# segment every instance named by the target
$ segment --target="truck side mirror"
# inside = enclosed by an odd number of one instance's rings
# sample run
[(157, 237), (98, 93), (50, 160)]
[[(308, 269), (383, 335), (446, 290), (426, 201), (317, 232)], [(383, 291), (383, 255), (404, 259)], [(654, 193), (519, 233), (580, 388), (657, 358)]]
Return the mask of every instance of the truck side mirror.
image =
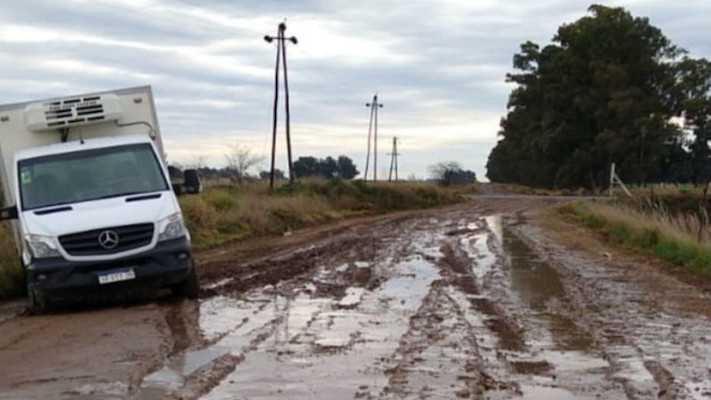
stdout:
[(199, 176), (198, 171), (194, 169), (188, 169), (184, 171), (184, 177), (185, 189), (186, 193), (195, 194), (200, 193), (203, 189), (201, 180)]
[(179, 183), (171, 183), (172, 189), (176, 196), (180, 196), (183, 194), (182, 191), (182, 187), (183, 185)]
[(18, 218), (18, 210), (16, 206), (10, 206), (12, 207), (8, 207), (0, 209), (0, 221), (9, 220), (13, 220)]

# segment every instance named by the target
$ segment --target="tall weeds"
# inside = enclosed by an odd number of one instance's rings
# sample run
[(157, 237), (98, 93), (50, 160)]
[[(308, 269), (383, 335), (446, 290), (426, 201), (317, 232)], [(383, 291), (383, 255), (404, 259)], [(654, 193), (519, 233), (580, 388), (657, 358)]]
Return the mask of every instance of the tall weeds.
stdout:
[(691, 270), (704, 277), (711, 277), (711, 230), (708, 223), (708, 212), (704, 209), (697, 214), (674, 214), (660, 204), (651, 204), (643, 208), (621, 203), (609, 204), (588, 202), (576, 204), (567, 209), (573, 216), (586, 225), (604, 232), (611, 241), (652, 252), (660, 258)]
[(391, 211), (430, 207), (458, 201), (458, 197), (453, 191), (430, 184), (417, 183), (377, 184), (353, 181), (307, 179), (294, 184), (283, 185), (273, 192), (269, 191), (266, 183), (260, 182), (247, 183), (239, 187), (208, 185), (209, 189), (197, 196), (184, 196), (179, 200), (196, 247), (206, 247), (234, 239), (282, 233), (328, 221), (359, 215), (382, 213)]

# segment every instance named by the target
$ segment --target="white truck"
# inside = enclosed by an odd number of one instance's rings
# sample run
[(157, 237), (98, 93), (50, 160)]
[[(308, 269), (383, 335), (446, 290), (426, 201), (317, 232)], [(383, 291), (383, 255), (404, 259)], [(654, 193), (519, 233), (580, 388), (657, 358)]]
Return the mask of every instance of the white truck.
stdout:
[(25, 273), (31, 308), (41, 309), (57, 298), (109, 291), (139, 285), (170, 287), (177, 296), (196, 297), (198, 288), (191, 255), (190, 238), (168, 174), (151, 88), (145, 86), (111, 91), (0, 106), (0, 170), (4, 193), (4, 207), (0, 213), (0, 220), (13, 220), (15, 241)]

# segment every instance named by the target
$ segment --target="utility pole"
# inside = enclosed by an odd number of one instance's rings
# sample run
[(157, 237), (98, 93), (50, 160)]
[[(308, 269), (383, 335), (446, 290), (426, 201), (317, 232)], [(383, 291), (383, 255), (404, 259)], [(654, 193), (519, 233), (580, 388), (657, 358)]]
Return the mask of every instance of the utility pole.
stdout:
[[(366, 107), (371, 107), (371, 124), (369, 125), (368, 144), (368, 158), (369, 160), (370, 147), (371, 127), (373, 127), (373, 154), (373, 181), (376, 182), (377, 180), (377, 142), (378, 120), (378, 109), (383, 107), (383, 104), (378, 102), (378, 97), (376, 92), (373, 98), (372, 103), (366, 103)], [(365, 181), (367, 178), (368, 160), (366, 166)]]
[(367, 143), (367, 147), (366, 164), (364, 174), (364, 181), (367, 181), (371, 149), (371, 142), (373, 122), (374, 113), (374, 109), (372, 106), (370, 109), (370, 117), (368, 131)]
[(389, 173), (389, 182), (393, 182), (392, 181), (393, 170), (395, 173), (395, 181), (398, 182), (398, 162), (397, 158), (400, 154), (397, 150), (397, 137), (393, 137), (392, 152), (387, 154), (391, 156), (390, 170)]
[(277, 125), (277, 121), (279, 90), (279, 78), (280, 64), (283, 64), (284, 70), (285, 114), (286, 116), (286, 134), (288, 161), (289, 175), (290, 182), (294, 182), (294, 176), (292, 162), (292, 153), (290, 135), (290, 114), (289, 99), (288, 78), (285, 45), (287, 41), (297, 45), (297, 38), (292, 36), (286, 39), (285, 34), (286, 26), (284, 21), (278, 25), (278, 31), (277, 36), (264, 35), (264, 40), (269, 43), (277, 40), (277, 48), (275, 72), (274, 98), (273, 115), (273, 127), (271, 159), (270, 185), (270, 189), (274, 188)]

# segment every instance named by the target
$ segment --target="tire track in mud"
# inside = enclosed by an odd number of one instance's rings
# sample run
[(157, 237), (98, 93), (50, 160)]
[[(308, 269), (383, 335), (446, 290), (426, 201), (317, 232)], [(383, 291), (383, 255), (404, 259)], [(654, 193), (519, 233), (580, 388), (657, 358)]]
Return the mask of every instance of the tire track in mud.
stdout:
[[(533, 258), (513, 240), (506, 226), (522, 223), (520, 216), (504, 221), (499, 218), (484, 217), (472, 223), (472, 217), (462, 217), (460, 224), (474, 229), (457, 231), (442, 247), (443, 259), (439, 265), (443, 268), (443, 276), (449, 278), (457, 291), (450, 294), (464, 307), (469, 304), (469, 312), (464, 316), (469, 319), (479, 338), (482, 361), (480, 368), (501, 385), (486, 392), (486, 396), (499, 399), (526, 397), (553, 399), (589, 399), (594, 392), (603, 398), (620, 398), (625, 396), (618, 384), (608, 380), (607, 372), (609, 365), (588, 335), (567, 317), (567, 299), (564, 288), (550, 268), (540, 260)], [(485, 343), (488, 337), (496, 337), (495, 343)]]
[[(422, 305), (410, 319), (408, 331), (404, 334), (395, 353), (396, 364), (385, 371), (389, 378), (388, 385), (382, 390), (380, 398), (384, 399), (409, 397), (421, 399), (434, 398), (470, 398), (481, 399), (486, 391), (493, 389), (502, 390), (509, 388), (506, 383), (498, 382), (481, 369), (483, 362), (478, 350), (477, 339), (469, 323), (463, 315), (468, 310), (462, 310), (457, 303), (446, 292), (447, 283), (442, 279), (433, 282), (427, 295), (423, 300)], [(438, 368), (433, 368), (434, 363)]]
[[(711, 398), (711, 370), (707, 363), (711, 356), (711, 322), (708, 317), (711, 306), (699, 306), (698, 297), (704, 295), (697, 289), (687, 285), (643, 262), (634, 261), (626, 255), (619, 254), (617, 259), (568, 249), (550, 240), (549, 236), (537, 227), (528, 224), (516, 228), (515, 233), (537, 253), (545, 256), (561, 275), (569, 292), (576, 322), (593, 336), (612, 366), (611, 378), (622, 385), (629, 399), (657, 398), (671, 400)], [(686, 308), (685, 304), (694, 304), (693, 308)]]
[(522, 337), (522, 329), (488, 298), (481, 296), (476, 276), (472, 272), (472, 261), (463, 254), (460, 249), (447, 242), (441, 249), (444, 256), (440, 264), (450, 279), (451, 283), (467, 296), (474, 310), (486, 316), (485, 325), (498, 337), (499, 348), (504, 350), (521, 351), (525, 349), (525, 343)]
[[(366, 287), (372, 290), (378, 287), (380, 281), (373, 277), (371, 269), (359, 267), (350, 262), (338, 275), (319, 280), (313, 279), (323, 265), (330, 265), (355, 259), (354, 249), (358, 249), (358, 254), (375, 254), (380, 245), (377, 240), (345, 230), (341, 234), (308, 248), (282, 252), (272, 256), (267, 256), (243, 265), (232, 262), (211, 263), (208, 268), (217, 268), (222, 274), (239, 275), (218, 285), (203, 287), (201, 297), (207, 300), (225, 296), (238, 299), (255, 292), (259, 296), (267, 295), (273, 300), (255, 299), (263, 304), (257, 307), (255, 314), (267, 314), (273, 311), (267, 308), (274, 307), (274, 315), (264, 320), (255, 315), (246, 316), (236, 321), (235, 326), (210, 338), (203, 337), (200, 345), (195, 347), (196, 340), (185, 332), (182, 316), (177, 309), (171, 309), (166, 316), (175, 343), (171, 355), (161, 367), (148, 376), (141, 389), (134, 395), (133, 399), (149, 399), (158, 396), (185, 399), (199, 398), (221, 383), (263, 342), (277, 337), (279, 328), (289, 317), (289, 302), (298, 296), (305, 281), (314, 281), (313, 287), (303, 291), (315, 296), (342, 297), (349, 286)], [(205, 360), (189, 361), (201, 352), (208, 353)], [(284, 299), (285, 305), (276, 307), (273, 299)], [(184, 365), (193, 363), (200, 364), (189, 368), (187, 374)], [(193, 348), (189, 349), (186, 343), (193, 343)], [(326, 350), (317, 346), (315, 352)], [(240, 346), (234, 342), (245, 343)], [(216, 279), (220, 276), (212, 274)]]

